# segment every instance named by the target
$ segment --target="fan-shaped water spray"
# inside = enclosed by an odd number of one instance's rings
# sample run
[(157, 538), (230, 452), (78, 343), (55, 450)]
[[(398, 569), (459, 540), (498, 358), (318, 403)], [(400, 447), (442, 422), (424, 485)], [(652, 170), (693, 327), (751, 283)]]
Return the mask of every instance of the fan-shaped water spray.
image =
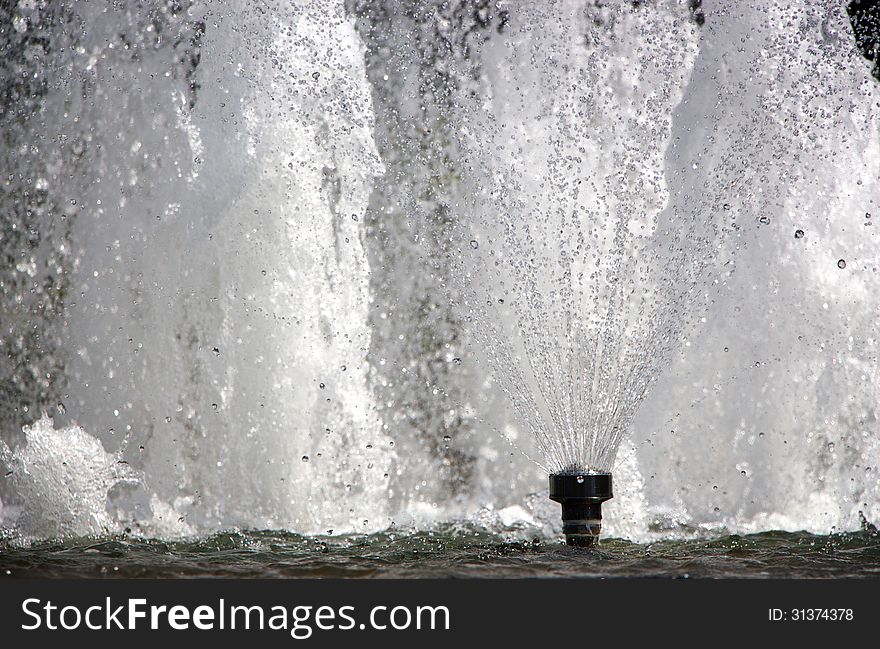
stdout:
[[(491, 370), (521, 420), (535, 436), (540, 455), (551, 474), (551, 497), (563, 503), (563, 519), (588, 520), (584, 512), (569, 511), (575, 491), (593, 503), (589, 520), (601, 518), (599, 502), (610, 497), (610, 472), (621, 440), (630, 427), (637, 408), (698, 305), (699, 288), (727, 229), (719, 203), (709, 198), (692, 207), (674, 204), (663, 167), (671, 146), (671, 110), (680, 100), (697, 47), (698, 27), (691, 14), (674, 3), (650, 7), (625, 5), (606, 7), (563, 4), (523, 8), (505, 22), (505, 37), (483, 45), (480, 52), (489, 62), (458, 104), (462, 126), (459, 133), (465, 170), (460, 202), (473, 207), (462, 226), (457, 292), (466, 296), (467, 321), (482, 346)], [(606, 474), (609, 484), (594, 493), (563, 489), (563, 474)], [(642, 64), (648, 52), (664, 53)]]
[[(549, 470), (556, 472), (607, 471), (645, 393), (695, 305), (686, 303), (719, 245), (721, 207), (710, 199), (688, 212), (671, 203), (663, 166), (671, 141), (670, 109), (679, 102), (696, 49), (697, 27), (687, 12), (624, 5), (615, 9), (561, 4), (550, 8), (529, 7), (509, 19), (506, 39), (486, 47), (493, 67), (486, 69), (480, 100), (468, 103), (462, 136), (468, 172), (461, 201), (473, 200), (469, 246), (463, 246), (462, 265), (473, 293), (471, 325), (486, 343), (485, 351), (512, 404), (534, 434)], [(665, 53), (643, 66), (647, 52)]]

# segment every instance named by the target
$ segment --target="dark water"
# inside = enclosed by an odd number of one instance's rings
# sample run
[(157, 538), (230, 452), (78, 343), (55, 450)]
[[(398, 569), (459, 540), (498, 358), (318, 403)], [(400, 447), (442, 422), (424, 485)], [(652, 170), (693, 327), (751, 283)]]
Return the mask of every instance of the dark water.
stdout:
[(573, 549), (553, 541), (509, 542), (485, 530), (449, 528), (433, 532), (386, 532), (367, 536), (307, 537), (279, 531), (248, 531), (223, 533), (196, 541), (174, 542), (125, 538), (111, 538), (35, 544), (29, 547), (0, 546), (0, 577), (61, 577), (68, 578), (135, 577), (343, 577), (347, 578), (494, 577), (652, 577), (675, 578), (738, 577), (749, 578), (786, 577), (826, 578), (839, 577), (880, 577), (880, 535), (874, 530), (824, 536), (801, 533), (774, 532), (693, 540), (667, 540), (643, 545), (609, 538), (597, 549)]

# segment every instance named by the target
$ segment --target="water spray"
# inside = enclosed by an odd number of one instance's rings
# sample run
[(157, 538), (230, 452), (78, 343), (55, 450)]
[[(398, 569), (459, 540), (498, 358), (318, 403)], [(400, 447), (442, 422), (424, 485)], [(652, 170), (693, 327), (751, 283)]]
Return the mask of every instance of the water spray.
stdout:
[(560, 503), (562, 507), (563, 530), (568, 546), (589, 547), (597, 545), (601, 529), (601, 504), (612, 497), (612, 475), (608, 473), (586, 473), (564, 472), (549, 475), (549, 498)]

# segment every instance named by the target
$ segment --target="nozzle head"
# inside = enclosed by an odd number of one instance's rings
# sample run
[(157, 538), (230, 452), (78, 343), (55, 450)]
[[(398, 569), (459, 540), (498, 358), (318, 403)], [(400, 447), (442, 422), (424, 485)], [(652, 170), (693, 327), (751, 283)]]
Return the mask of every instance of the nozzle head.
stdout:
[(601, 503), (613, 497), (612, 488), (612, 477), (610, 473), (559, 473), (549, 475), (549, 497), (562, 505), (563, 530), (568, 546), (590, 547), (597, 543), (601, 530)]

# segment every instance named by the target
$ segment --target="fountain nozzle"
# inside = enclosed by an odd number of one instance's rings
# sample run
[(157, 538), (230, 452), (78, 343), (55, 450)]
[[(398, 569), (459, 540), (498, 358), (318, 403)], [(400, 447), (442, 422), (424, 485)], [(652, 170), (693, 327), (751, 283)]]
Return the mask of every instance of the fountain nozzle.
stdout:
[(589, 547), (595, 545), (598, 541), (601, 529), (601, 503), (613, 497), (611, 473), (558, 473), (549, 475), (549, 498), (562, 504), (563, 531), (569, 546)]

